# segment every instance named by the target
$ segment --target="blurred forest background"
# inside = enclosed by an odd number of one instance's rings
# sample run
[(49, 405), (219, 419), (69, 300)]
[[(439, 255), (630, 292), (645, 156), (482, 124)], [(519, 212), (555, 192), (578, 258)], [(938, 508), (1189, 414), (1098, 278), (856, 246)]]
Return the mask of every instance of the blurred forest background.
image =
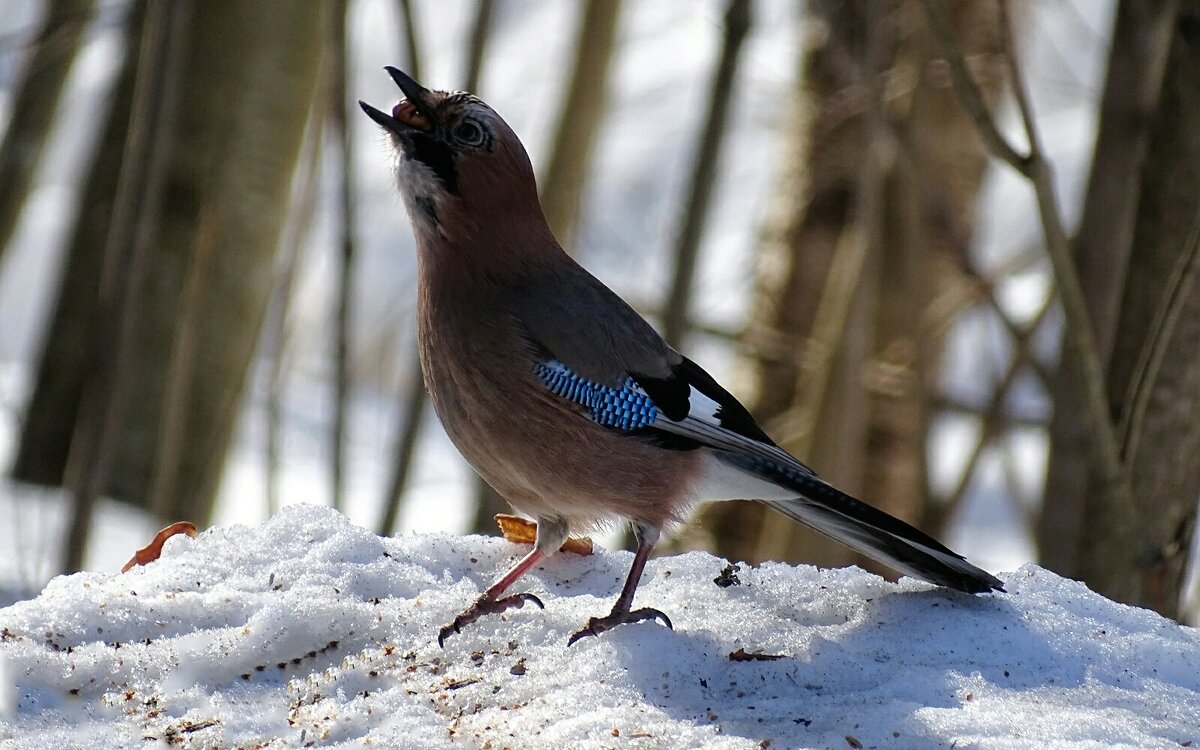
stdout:
[[(0, 589), (9, 600), (37, 590), (50, 574), (120, 562), (166, 521), (257, 523), (285, 503), (328, 502), (378, 532), (493, 529), (491, 515), (507, 506), (469, 474), (426, 409), (412, 335), (413, 240), (389, 182), (384, 141), (354, 100), (387, 107), (399, 96), (381, 66), (394, 63), (429, 87), (475, 90), (507, 118), (531, 149), (548, 218), (564, 245), (740, 395), (776, 439), (837, 485), (925, 529), (996, 572), (1032, 560), (1115, 598), (1180, 618), (1195, 617), (1194, 530), (1200, 486), (1200, 189), (1200, 0), (809, 0), (579, 0), (0, 0), (0, 460)], [(672, 543), (740, 560), (872, 565), (748, 502), (708, 507)]]

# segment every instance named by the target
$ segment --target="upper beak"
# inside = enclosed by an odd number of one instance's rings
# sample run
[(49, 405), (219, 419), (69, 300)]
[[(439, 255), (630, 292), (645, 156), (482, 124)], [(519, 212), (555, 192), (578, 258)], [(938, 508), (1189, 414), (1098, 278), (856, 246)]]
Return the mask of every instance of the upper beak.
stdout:
[(394, 67), (386, 66), (386, 70), (407, 98), (400, 101), (393, 109), (390, 115), (360, 100), (359, 105), (371, 119), (391, 132), (399, 135), (408, 130), (428, 130), (431, 122), (432, 108), (427, 106), (429, 91), (423, 87), (408, 75)]

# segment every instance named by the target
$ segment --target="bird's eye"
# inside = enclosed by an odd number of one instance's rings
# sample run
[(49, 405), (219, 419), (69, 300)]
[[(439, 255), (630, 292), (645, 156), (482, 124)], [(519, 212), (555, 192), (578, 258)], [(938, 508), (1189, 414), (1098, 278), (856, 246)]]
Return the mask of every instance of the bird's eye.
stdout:
[(470, 120), (464, 120), (456, 125), (453, 130), (453, 136), (461, 143), (468, 146), (476, 147), (482, 145), (485, 139), (484, 133), (480, 125)]

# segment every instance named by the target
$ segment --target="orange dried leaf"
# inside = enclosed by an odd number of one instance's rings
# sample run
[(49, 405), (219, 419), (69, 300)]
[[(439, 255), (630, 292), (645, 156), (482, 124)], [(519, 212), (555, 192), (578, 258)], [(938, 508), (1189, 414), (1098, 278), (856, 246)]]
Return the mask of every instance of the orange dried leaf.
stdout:
[[(506, 514), (496, 514), (494, 517), (504, 538), (509, 541), (520, 544), (533, 544), (536, 539), (536, 523), (517, 516)], [(569, 537), (559, 550), (586, 556), (593, 554), (593, 541), (587, 537)]]
[(571, 552), (578, 555), (585, 556), (589, 556), (593, 554), (593, 543), (590, 537), (569, 537), (560, 549), (565, 552)]
[(182, 521), (171, 524), (159, 531), (148, 545), (138, 550), (133, 557), (123, 567), (121, 573), (126, 572), (135, 566), (147, 564), (156, 560), (160, 557), (163, 545), (167, 539), (181, 533), (193, 538), (197, 535), (197, 529), (193, 523), (186, 521)]
[(536, 538), (536, 523), (517, 516), (506, 514), (496, 514), (494, 517), (504, 538), (509, 541), (520, 544), (533, 544)]

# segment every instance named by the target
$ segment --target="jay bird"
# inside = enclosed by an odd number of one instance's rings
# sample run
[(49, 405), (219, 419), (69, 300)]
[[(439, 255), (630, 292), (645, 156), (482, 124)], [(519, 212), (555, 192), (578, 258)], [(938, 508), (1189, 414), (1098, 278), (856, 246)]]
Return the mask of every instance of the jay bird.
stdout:
[(703, 369), (670, 347), (636, 311), (565, 253), (549, 230), (540, 207), (532, 165), (517, 135), (493, 109), (470, 93), (427, 90), (399, 69), (387, 68), (404, 96), (388, 114), (361, 101), (360, 106), (390, 137), (398, 188), (410, 218), (418, 253), (418, 333), (423, 376), (434, 408), (454, 444), (480, 475), (516, 508), (536, 519), (536, 546), (440, 632), (439, 642), (482, 616), (541, 601), (529, 593), (504, 594), (519, 577), (559, 549), (571, 531), (584, 531), (622, 517), (630, 522), (638, 545), (629, 575), (609, 615), (591, 619), (568, 643), (632, 622), (670, 618), (654, 608), (632, 609), (634, 594), (659, 533), (699, 502), (743, 498), (760, 500), (776, 510), (906, 574), (963, 592), (1003, 591), (1001, 582), (921, 531), (834, 488), (771, 440), (741, 404)]

